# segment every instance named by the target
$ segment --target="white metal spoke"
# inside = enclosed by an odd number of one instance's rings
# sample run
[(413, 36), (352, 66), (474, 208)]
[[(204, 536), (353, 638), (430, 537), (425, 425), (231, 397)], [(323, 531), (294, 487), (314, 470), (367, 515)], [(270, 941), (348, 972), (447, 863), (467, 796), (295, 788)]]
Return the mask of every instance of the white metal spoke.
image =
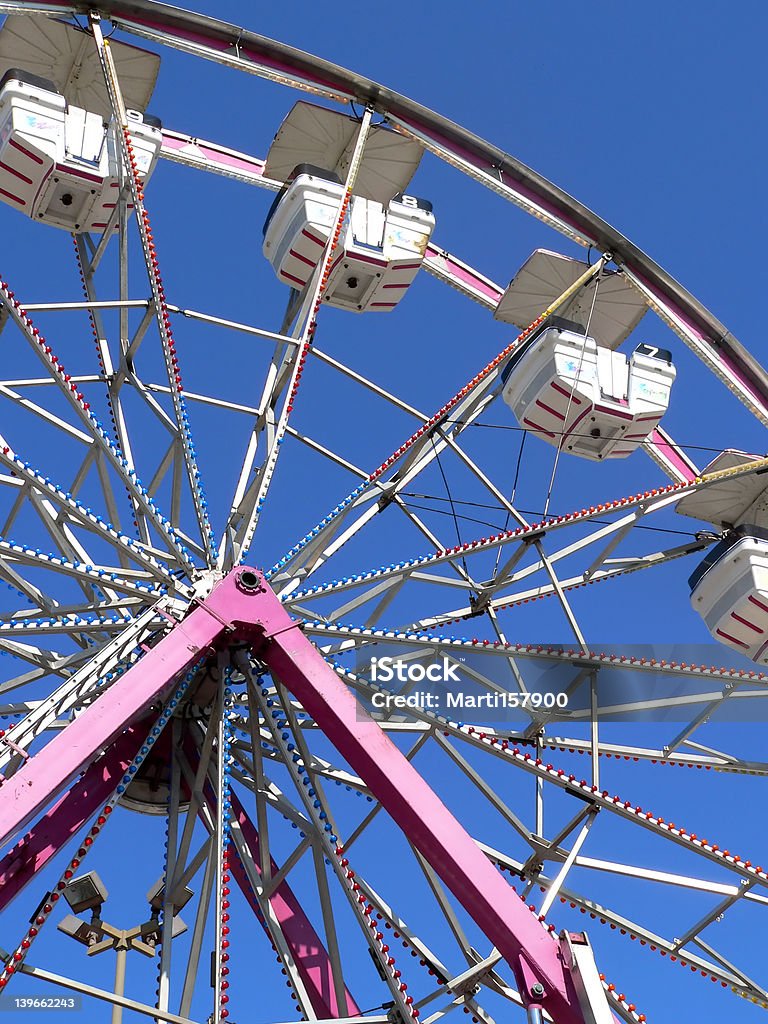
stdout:
[[(0, 381), (0, 719), (0, 777), (16, 790), (59, 750), (115, 707), (94, 759), (54, 787), (41, 813), (0, 857), (0, 900), (8, 929), (43, 897), (63, 911), (71, 876), (123, 856), (120, 897), (141, 906), (136, 949), (157, 962), (156, 998), (119, 950), (114, 990), (48, 970), (64, 939), (55, 933), (33, 966), (0, 950), (0, 975), (33, 978), (113, 1012), (179, 1024), (240, 1018), (257, 986), (270, 1019), (345, 1024), (438, 1024), (458, 1010), (479, 1024), (517, 1015), (540, 1024), (534, 988), (477, 908), (467, 869), (462, 894), (422, 851), (431, 826), (416, 795), (404, 816), (387, 802), (398, 768), (417, 771), (511, 885), (504, 921), (558, 935), (586, 928), (599, 968), (640, 948), (766, 1008), (768, 989), (747, 939), (768, 911), (768, 865), (735, 853), (725, 813), (755, 811), (747, 795), (768, 773), (755, 726), (768, 698), (768, 673), (736, 656), (712, 654), (686, 616), (685, 569), (744, 524), (763, 521), (768, 460), (744, 452), (763, 450), (746, 413), (732, 416), (732, 398), (768, 424), (768, 373), (697, 300), (609, 224), (511, 156), (383, 86), (244, 29), (144, 0), (105, 0), (97, 12), (63, 0), (0, 0), (0, 10), (41, 40), (19, 51), (19, 68), (35, 54), (66, 104), (66, 156), (50, 172), (95, 177), (96, 160), (73, 169), (72, 110), (101, 142), (105, 192), (69, 226), (0, 189), (0, 229), (14, 239), (12, 282), (0, 281), (0, 328), (6, 361)], [(590, 313), (584, 329), (618, 376), (669, 344), (674, 391), (665, 424), (629, 436), (642, 455), (586, 462), (566, 451), (556, 468), (559, 514), (549, 514), (547, 457), (571, 424), (540, 431), (516, 413), (512, 394), (541, 353), (543, 328)], [(379, 725), (380, 757), (339, 714), (322, 727), (298, 698), (302, 678), (267, 666), (289, 640), (316, 660), (318, 651)], [(232, 147), (198, 137), (188, 97), (169, 87), (181, 68), (224, 111), (213, 84), (247, 74), (270, 81), (275, 108), (254, 98), (254, 157), (234, 115), (227, 127)], [(161, 642), (203, 659), (176, 706), (151, 702), (119, 723), (123, 676), (151, 678)], [(234, 581), (246, 592), (246, 566), (264, 574), (294, 624), (286, 639), (264, 617), (247, 627), (215, 601)], [(414, 202), (427, 225), (394, 283), (383, 283), (393, 212)], [(308, 209), (293, 187), (304, 172), (323, 189), (323, 239), (306, 250), (288, 237)], [(113, 950), (111, 905), (78, 914), (84, 979), (97, 953)], [(134, 818), (136, 848), (160, 877), (150, 907), (124, 852), (127, 814), (156, 815), (155, 826)], [(447, 671), (439, 706), (384, 707), (378, 698), (416, 696), (432, 665)], [(408, 300), (343, 309), (363, 272), (335, 269), (356, 251), (379, 297)], [(645, 644), (611, 646), (602, 624), (633, 628), (638, 607), (650, 606)], [(477, 184), (518, 208), (496, 223), (469, 210)], [(604, 982), (605, 1014), (633, 1024), (646, 1020), (617, 986)], [(670, 656), (651, 635), (669, 607), (679, 616), (683, 638)], [(518, 263), (523, 210), (548, 277)], [(280, 240), (306, 268), (289, 275), (274, 250), (281, 214), (291, 223)], [(274, 132), (281, 84), (308, 94)], [(148, 104), (160, 66), (162, 115), (186, 129), (156, 128)], [(75, 64), (58, 80), (68, 54), (46, 51), (56, 32), (74, 40)], [(552, 250), (551, 229), (592, 251), (580, 259)], [(209, 649), (195, 639), (207, 609), (223, 630)], [(250, 229), (272, 198), (262, 260)], [(565, 626), (567, 647), (528, 642)], [(604, 401), (632, 406), (631, 377)], [(389, 661), (399, 671), (386, 686), (373, 668)], [(568, 707), (534, 704), (542, 692), (567, 698)], [(104, 827), (112, 811), (124, 821), (122, 838)], [(495, 872), (468, 842), (467, 863)], [(606, 280), (614, 282), (621, 312), (608, 308)], [(169, 260), (164, 284), (153, 227)], [(486, 708), (457, 700), (475, 692), (489, 698)], [(142, 137), (156, 148), (140, 170)], [(697, 468), (701, 452), (726, 469)], [(243, 976), (243, 948), (259, 973)]]
[(173, 338), (165, 310), (165, 298), (143, 200), (143, 192), (136, 171), (131, 168), (132, 154), (124, 102), (111, 54), (103, 39), (99, 16), (92, 13), (89, 17), (91, 29), (98, 53), (113, 113), (116, 144), (120, 152), (132, 199), (146, 267), (153, 296), (156, 320), (165, 364), (172, 395), (175, 416), (182, 444), (189, 483), (200, 533), (210, 564), (215, 560), (215, 548), (203, 489), (183, 398), (183, 392)]
[[(299, 343), (294, 353), (286, 360), (282, 360), (268, 401), (262, 400), (262, 407), (271, 411), (274, 418), (265, 459), (251, 488), (253, 495), (248, 501), (249, 509), (242, 527), (238, 531), (236, 558), (241, 559), (249, 549), (261, 509), (267, 495), (275, 469), (282, 441), (293, 406), (294, 397), (298, 389), (307, 354), (313, 342), (318, 313), (326, 286), (332, 260), (360, 167), (371, 123), (372, 109), (368, 107), (363, 116), (349, 164), (342, 198), (322, 255), (308, 284), (297, 319), (297, 339)], [(245, 496), (243, 492), (245, 476), (249, 475), (258, 448), (258, 427), (253, 431), (228, 526), (230, 530), (239, 505)], [(282, 406), (276, 416), (277, 405), (282, 397)]]
[(20, 312), (18, 301), (9, 297), (9, 289), (0, 282), (0, 294), (12, 317), (66, 399), (74, 414), (86, 428), (93, 440), (108, 460), (112, 468), (123, 480), (133, 498), (137, 502), (160, 536), (183, 565), (191, 566), (191, 561), (177, 542), (173, 529), (155, 507), (154, 503), (135, 476), (125, 469), (123, 457), (91, 411), (89, 406), (58, 360), (26, 316)]

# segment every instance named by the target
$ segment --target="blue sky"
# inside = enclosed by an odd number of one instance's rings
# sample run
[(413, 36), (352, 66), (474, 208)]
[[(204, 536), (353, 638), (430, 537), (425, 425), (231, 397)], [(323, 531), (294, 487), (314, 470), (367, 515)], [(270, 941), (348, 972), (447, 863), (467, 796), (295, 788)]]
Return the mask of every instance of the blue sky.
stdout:
[[(225, 1), (192, 6), (350, 67), (435, 109), (525, 161), (612, 223), (689, 288), (759, 358), (764, 358), (764, 137), (760, 111), (766, 88), (764, 44), (768, 11), (755, 0), (725, 10), (715, 3), (620, 5), (413, 4), (406, 10), (323, 7), (313, 3), (251, 5)], [(285, 296), (261, 256), (261, 223), (271, 200), (269, 194), (162, 164), (146, 192), (170, 301), (277, 330)], [(431, 412), (511, 339), (511, 331), (423, 274), (392, 316), (360, 318), (330, 310), (318, 330), (318, 344)], [(168, 52), (152, 106), (167, 126), (263, 156), (282, 117), (300, 95)], [(700, 773), (620, 764), (606, 767), (607, 787), (759, 861), (765, 841), (763, 780)], [(411, 189), (434, 201), (437, 242), (504, 285), (538, 244), (576, 255), (574, 248), (431, 159)], [(592, 644), (703, 642), (708, 634), (689, 608), (686, 580), (696, 557), (654, 573), (592, 589), (574, 600)], [(699, 980), (597, 927), (593, 937), (607, 977), (622, 985), (652, 1022), (727, 1018), (735, 1022), (758, 1020), (759, 1011)], [(763, 430), (660, 324), (647, 322), (644, 340), (672, 343), (679, 374), (665, 424), (701, 466), (724, 446), (763, 452)], [(408, 422), (379, 413), (350, 389), (346, 416), (336, 417), (336, 381), (318, 369), (308, 408), (297, 408), (297, 421), (369, 469), (405, 438)], [(341, 471), (316, 478), (310, 462), (297, 454), (276, 484), (254, 559), (267, 566), (355, 484)], [(8, 240), (2, 269), (29, 301), (79, 296), (66, 234), (24, 223), (5, 207), (0, 210), (0, 236)], [(258, 389), (266, 355), (186, 322), (176, 328), (187, 380), (245, 402)], [(625, 463), (599, 466), (563, 459), (552, 507), (562, 511), (663, 483), (656, 467), (638, 453)], [(160, 823), (142, 819), (141, 840), (148, 854), (135, 866), (138, 879), (126, 878), (125, 853), (136, 829), (136, 817), (121, 813), (103, 873), (114, 894), (114, 914), (128, 914), (159, 873)], [(218, 419), (193, 414), (213, 508), (226, 506), (243, 437), (233, 425), (232, 445), (222, 445)], [(599, 896), (641, 916), (647, 901), (660, 925), (666, 914), (684, 927), (710, 905), (682, 895), (665, 901), (636, 882), (602, 882)], [(344, 554), (332, 575), (427, 551), (421, 539), (386, 525)], [(593, 853), (683, 872), (690, 865), (684, 854), (665, 855), (647, 836), (607, 826)], [(725, 920), (712, 940), (739, 954), (759, 982), (762, 978), (755, 907)], [(569, 641), (558, 610), (540, 604), (518, 611), (507, 627), (515, 641)], [(511, 429), (468, 441), (509, 488), (520, 439)], [(539, 509), (551, 465), (552, 449), (530, 445), (520, 481), (524, 508)], [(266, 947), (244, 922), (233, 975), (250, 973), (254, 957), (263, 965)], [(399, 842), (366, 850), (371, 876), (391, 877)], [(288, 1020), (288, 1002), (258, 980), (264, 1020)], [(489, 837), (497, 826), (458, 789), (458, 811)], [(430, 914), (423, 891), (403, 877), (400, 894), (416, 920)], [(530, 787), (496, 774), (508, 802), (531, 811)], [(728, 740), (762, 747), (762, 731), (736, 725)], [(81, 970), (80, 949), (50, 942), (51, 953)], [(62, 349), (89, 367), (75, 331), (61, 335)], [(233, 1020), (248, 1019), (248, 983), (233, 998)], [(38, 901), (32, 887), (12, 923), (12, 933)], [(510, 411), (498, 403), (487, 421), (514, 427)], [(355, 994), (365, 1008), (385, 996), (366, 996), (370, 966)], [(462, 540), (488, 532), (479, 525), (461, 521)], [(50, 459), (50, 441), (41, 434), (27, 440)], [(108, 984), (112, 964), (96, 962), (99, 983)], [(151, 976), (152, 965), (129, 965), (134, 977)], [(452, 468), (454, 494), (462, 493), (462, 473)], [(688, 528), (668, 515), (669, 528)]]

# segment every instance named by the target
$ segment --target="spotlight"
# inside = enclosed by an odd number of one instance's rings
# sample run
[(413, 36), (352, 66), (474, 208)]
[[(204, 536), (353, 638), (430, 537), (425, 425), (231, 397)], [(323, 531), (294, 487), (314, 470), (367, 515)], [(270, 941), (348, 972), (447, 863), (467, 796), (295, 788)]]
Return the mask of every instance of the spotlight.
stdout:
[(87, 910), (98, 909), (107, 900), (108, 893), (106, 888), (96, 872), (92, 871), (68, 882), (63, 892), (66, 899), (73, 912), (77, 914)]

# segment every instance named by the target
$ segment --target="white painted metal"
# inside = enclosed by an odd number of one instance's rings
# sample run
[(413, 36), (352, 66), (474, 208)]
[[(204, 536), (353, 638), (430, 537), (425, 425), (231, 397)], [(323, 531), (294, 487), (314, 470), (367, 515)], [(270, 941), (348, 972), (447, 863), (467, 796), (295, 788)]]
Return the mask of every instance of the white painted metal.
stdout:
[(612, 1024), (613, 1016), (604, 992), (595, 962), (594, 956), (588, 937), (583, 933), (573, 936), (566, 932), (561, 940), (565, 962), (571, 969), (578, 995), (579, 1003), (584, 1014), (586, 1024)]
[[(724, 528), (745, 524), (768, 527), (768, 487), (762, 474), (745, 477), (728, 477), (714, 486), (699, 494), (694, 493), (686, 495), (679, 501), (675, 509), (679, 514)], [(732, 449), (727, 449), (720, 453), (702, 470), (703, 474), (742, 466), (755, 459), (752, 455)]]
[(629, 357), (602, 347), (591, 337), (580, 333), (578, 326), (559, 319), (535, 336), (518, 361), (512, 360), (502, 395), (521, 424), (538, 437), (566, 452), (594, 460), (625, 457), (637, 449), (657, 425), (667, 409), (675, 371), (670, 361), (642, 345)]
[(402, 196), (389, 202), (385, 209), (373, 200), (357, 196), (352, 199), (350, 222), (343, 245), (343, 253), (335, 264), (329, 279), (326, 302), (330, 305), (358, 312), (388, 312), (396, 307), (413, 281), (421, 265), (435, 222), (428, 204), (409, 196)]
[[(285, 182), (298, 164), (309, 163), (345, 178), (349, 167), (359, 126), (359, 120), (346, 114), (300, 100), (293, 107), (278, 130), (267, 154), (264, 171), (267, 178)], [(373, 125), (356, 182), (355, 194), (385, 205), (396, 195), (406, 190), (423, 156), (423, 147), (386, 126)]]
[[(392, 200), (385, 207), (373, 200), (355, 194), (339, 238), (338, 251), (331, 264), (324, 300), (327, 304), (357, 312), (369, 311), (386, 312), (394, 308), (408, 289), (421, 265), (435, 222), (427, 204), (407, 196)], [(282, 282), (296, 289), (305, 288), (323, 255), (344, 191), (341, 179), (324, 176), (320, 169), (310, 169), (306, 167), (293, 178), (270, 212), (265, 228), (263, 251)]]
[[(111, 138), (100, 115), (66, 103), (65, 97), (54, 90), (11, 77), (0, 92), (0, 198), (19, 211), (38, 221), (70, 231), (80, 232), (105, 228), (116, 202), (119, 185), (119, 163)], [(144, 122), (141, 113), (131, 112), (130, 129), (139, 175), (145, 182), (153, 171), (161, 143), (161, 130)]]
[[(278, 203), (266, 225), (263, 250), (282, 282), (296, 288), (304, 288), (322, 255), (344, 193), (344, 187), (341, 180), (331, 180), (318, 174), (302, 173), (295, 177)], [(346, 224), (343, 229), (346, 234)]]
[[(75, 106), (91, 111), (108, 120), (111, 115), (111, 105), (104, 83), (102, 72), (89, 34), (76, 26), (56, 18), (33, 18), (12, 14), (6, 18), (0, 31), (0, 78), (10, 68), (20, 67), (53, 82), (64, 97)], [(146, 111), (154, 89), (160, 65), (160, 55), (116, 39), (111, 45), (127, 106), (142, 112)]]
[(768, 537), (746, 535), (735, 535), (732, 542), (707, 569), (708, 562), (717, 555), (717, 548), (701, 566), (706, 570), (696, 582), (691, 592), (691, 606), (702, 618), (716, 640), (762, 664), (768, 663)]
[[(560, 315), (585, 327), (590, 323), (590, 330), (601, 346), (612, 350), (618, 348), (635, 329), (649, 308), (642, 296), (628, 283), (620, 272), (608, 270), (601, 276), (596, 299), (594, 283), (583, 289), (562, 308)], [(494, 313), (496, 319), (524, 327), (531, 321), (584, 272), (588, 263), (545, 249), (537, 249), (527, 259), (504, 292)]]

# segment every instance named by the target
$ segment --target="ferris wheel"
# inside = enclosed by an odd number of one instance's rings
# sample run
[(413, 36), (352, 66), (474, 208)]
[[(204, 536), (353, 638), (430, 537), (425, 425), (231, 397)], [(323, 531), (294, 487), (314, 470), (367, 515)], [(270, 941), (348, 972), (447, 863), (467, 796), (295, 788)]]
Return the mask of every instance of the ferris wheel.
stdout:
[[(732, 446), (699, 467), (668, 424), (695, 379), (702, 395), (728, 393), (762, 424), (768, 423), (768, 373), (711, 313), (647, 255), (576, 200), (506, 153), (407, 98), (323, 60), (214, 19), (145, 0), (105, 0), (99, 5), (13, 0), (0, 33), (0, 214), (5, 245), (0, 277), (0, 498), (2, 700), (0, 742), (0, 1007), (81, 1011), (85, 1019), (189, 1021), (298, 1020), (435, 1024), (448, 1015), (566, 1024), (646, 1021), (643, 978), (651, 975), (679, 1016), (692, 984), (708, 985), (721, 1015), (740, 997), (748, 1020), (768, 1003), (754, 942), (768, 899), (768, 874), (757, 849), (734, 852), (720, 826), (768, 772), (757, 728), (768, 675), (768, 459)], [(641, 619), (657, 588), (669, 588), (701, 621), (698, 646), (598, 645), (616, 621)], [(498, 284), (461, 249), (462, 202), (470, 194), (493, 200), (492, 226), (529, 248)], [(161, 84), (183, 68), (192, 124), (166, 124)], [(228, 113), (227, 84), (242, 71), (254, 77), (254, 104), (247, 132)], [(214, 106), (236, 148), (204, 133), (206, 104)], [(254, 287), (236, 295), (227, 285), (245, 260)]]

